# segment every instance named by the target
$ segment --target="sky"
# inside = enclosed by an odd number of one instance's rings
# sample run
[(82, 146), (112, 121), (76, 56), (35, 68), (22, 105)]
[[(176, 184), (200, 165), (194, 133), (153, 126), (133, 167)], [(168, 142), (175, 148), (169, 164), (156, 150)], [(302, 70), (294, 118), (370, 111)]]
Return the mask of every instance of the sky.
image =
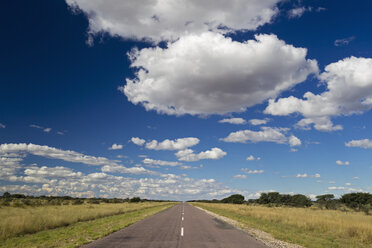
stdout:
[(371, 1), (277, 0), (238, 0), (234, 1), (190, 0), (140, 0), (132, 1), (104, 0), (24, 1), (5, 1), (0, 11), (0, 26), (3, 37), (0, 42), (0, 192), (20, 193), (30, 195), (68, 195), (76, 197), (134, 197), (177, 200), (204, 199), (218, 199), (237, 193), (249, 198), (258, 198), (261, 193), (274, 191), (286, 194), (304, 194), (314, 199), (316, 195), (331, 193), (337, 196), (353, 192), (372, 192), (372, 112), (372, 64)]

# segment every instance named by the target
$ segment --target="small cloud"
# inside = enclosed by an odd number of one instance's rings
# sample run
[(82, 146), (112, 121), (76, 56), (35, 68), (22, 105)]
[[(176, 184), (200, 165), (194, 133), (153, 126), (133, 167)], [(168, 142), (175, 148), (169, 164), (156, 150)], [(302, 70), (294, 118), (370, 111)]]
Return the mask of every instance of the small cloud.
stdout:
[(355, 40), (355, 37), (353, 36), (350, 37), (342, 39), (338, 39), (334, 41), (334, 45), (338, 47), (339, 46), (345, 46), (347, 45), (354, 40)]
[(111, 147), (108, 148), (108, 150), (121, 150), (123, 147), (123, 145), (118, 144), (114, 143)]
[(323, 7), (318, 7), (316, 10), (316, 12), (326, 11), (327, 9)]
[(138, 155), (138, 157), (142, 158), (146, 158), (148, 156), (146, 155)]
[(348, 161), (343, 161), (337, 160), (336, 163), (338, 165), (350, 165), (350, 162)]
[(45, 128), (41, 126), (35, 124), (31, 124), (30, 126), (29, 124), (29, 127), (43, 130), (44, 132), (48, 133), (53, 129), (51, 128)]
[(264, 173), (264, 170), (251, 170), (247, 168), (243, 168), (240, 170), (245, 172), (243, 173), (250, 174), (260, 174)]
[(351, 186), (351, 183), (345, 183), (346, 186)]
[(64, 135), (66, 133), (60, 132), (62, 131), (57, 131), (57, 134), (60, 135)]
[(315, 178), (320, 178), (321, 177), (320, 174), (317, 173), (312, 176)]
[(143, 139), (136, 137), (132, 137), (131, 140), (131, 142), (139, 146), (142, 146), (146, 141)]
[(333, 181), (330, 181), (327, 183), (331, 184), (335, 184), (337, 182)]
[(322, 183), (322, 180), (317, 180), (316, 183)]
[(333, 187), (328, 187), (329, 190), (344, 190), (347, 188), (343, 187), (339, 187), (331, 186)]
[(289, 145), (292, 147), (297, 146), (301, 146), (302, 143), (300, 139), (293, 135), (290, 136), (288, 142), (289, 140)]
[(6, 125), (5, 125), (1, 123), (0, 124), (0, 128), (6, 128)]
[(367, 149), (372, 148), (372, 140), (366, 139), (363, 139), (359, 140), (352, 140), (344, 144), (348, 147), (358, 147)]
[(249, 161), (254, 161), (255, 160), (259, 161), (262, 159), (259, 157), (256, 158), (252, 155), (249, 156), (245, 159)]
[(312, 7), (306, 7), (308, 8), (302, 7), (296, 7), (298, 8), (294, 8), (288, 11), (288, 16), (290, 19), (299, 18), (306, 12), (310, 12), (312, 11)]
[(315, 194), (309, 194), (309, 198), (313, 200), (315, 200), (317, 195)]
[(292, 148), (291, 147), (290, 152), (297, 152), (299, 150), (295, 148)]
[(44, 128), (38, 125), (32, 124), (28, 126), (30, 127), (40, 129), (44, 129)]
[(239, 125), (246, 124), (246, 120), (245, 120), (242, 118), (230, 118), (226, 119), (223, 119), (218, 122), (221, 123), (227, 123)]
[(248, 177), (245, 175), (238, 174), (238, 175), (233, 176), (234, 178), (239, 179), (245, 179)]
[(305, 173), (303, 174), (298, 174), (297, 173), (296, 178), (307, 178), (308, 176), (309, 175)]
[(351, 179), (355, 180), (359, 180), (361, 178), (357, 177), (354, 177)]
[(259, 125), (263, 125), (268, 124), (266, 123), (270, 121), (270, 119), (266, 118), (264, 119), (253, 119), (249, 120), (249, 122), (251, 125), (255, 125), (255, 126)]
[(125, 155), (117, 155), (116, 157), (120, 159), (127, 158), (129, 157)]

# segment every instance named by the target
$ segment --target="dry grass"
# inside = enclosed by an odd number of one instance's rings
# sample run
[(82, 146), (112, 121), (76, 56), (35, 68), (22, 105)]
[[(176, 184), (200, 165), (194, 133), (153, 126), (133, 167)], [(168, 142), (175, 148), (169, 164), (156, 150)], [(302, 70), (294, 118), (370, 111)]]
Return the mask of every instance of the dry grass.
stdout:
[[(198, 203), (196, 205), (211, 211), (234, 219), (257, 228), (263, 228), (275, 235), (282, 237), (289, 237), (287, 241), (292, 241), (297, 239), (291, 237), (291, 233), (284, 233), (295, 231), (304, 234), (310, 239), (315, 237), (318, 239), (323, 236), (328, 237), (333, 242), (340, 242), (339, 246), (336, 245), (331, 247), (351, 247), (351, 246), (341, 244), (346, 240), (356, 245), (352, 247), (372, 247), (372, 216), (368, 216), (360, 212), (344, 212), (337, 210), (324, 210), (309, 208), (270, 207), (260, 206), (250, 206), (244, 205), (222, 204)], [(324, 247), (320, 241), (319, 245), (314, 244), (312, 247)], [(307, 241), (301, 244), (307, 244)]]
[(70, 205), (54, 206), (28, 207), (21, 208), (11, 207), (0, 207), (0, 240), (4, 240), (8, 238), (23, 234), (34, 233), (39, 231), (69, 225), (81, 221), (86, 221), (108, 216), (120, 214), (156, 206), (164, 205), (170, 203), (148, 202), (138, 203), (98, 204)]

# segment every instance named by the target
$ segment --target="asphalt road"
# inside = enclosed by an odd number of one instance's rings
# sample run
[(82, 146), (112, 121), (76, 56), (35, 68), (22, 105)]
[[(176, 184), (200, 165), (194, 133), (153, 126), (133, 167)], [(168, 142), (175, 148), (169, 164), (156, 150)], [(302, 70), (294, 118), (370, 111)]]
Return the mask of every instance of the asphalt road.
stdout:
[(264, 244), (256, 240), (244, 232), (237, 229), (226, 223), (219, 220), (196, 208), (186, 203), (181, 203), (164, 211), (154, 215), (110, 235), (84, 246), (86, 248), (109, 248), (113, 247), (138, 248), (220, 248), (242, 248), (246, 247), (253, 248), (268, 248)]

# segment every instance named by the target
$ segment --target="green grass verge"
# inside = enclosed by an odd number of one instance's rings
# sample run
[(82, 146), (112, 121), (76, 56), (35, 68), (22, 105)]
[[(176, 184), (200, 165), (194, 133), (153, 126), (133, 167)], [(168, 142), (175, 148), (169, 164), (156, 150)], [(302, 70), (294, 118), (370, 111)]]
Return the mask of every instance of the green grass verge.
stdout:
[(260, 218), (240, 214), (232, 209), (228, 210), (225, 208), (222, 209), (215, 206), (219, 205), (214, 203), (214, 205), (206, 203), (191, 203), (192, 205), (197, 206), (220, 215), (234, 220), (248, 227), (261, 230), (271, 234), (274, 238), (291, 243), (301, 245), (308, 248), (325, 248), (323, 247), (332, 248), (372, 248), (372, 242), (362, 242), (345, 237), (345, 238), (333, 234), (331, 230), (324, 232), (315, 229), (311, 230), (302, 229), (295, 225), (291, 225), (277, 220), (267, 220)]
[(80, 222), (67, 226), (39, 232), (18, 237), (11, 238), (3, 241), (0, 243), (0, 247), (14, 248), (19, 247), (31, 248), (36, 247), (40, 248), (59, 247), (77, 247), (108, 235), (143, 219), (149, 216), (164, 210), (174, 205), (174, 203), (152, 207), (123, 214), (100, 218), (95, 220)]

